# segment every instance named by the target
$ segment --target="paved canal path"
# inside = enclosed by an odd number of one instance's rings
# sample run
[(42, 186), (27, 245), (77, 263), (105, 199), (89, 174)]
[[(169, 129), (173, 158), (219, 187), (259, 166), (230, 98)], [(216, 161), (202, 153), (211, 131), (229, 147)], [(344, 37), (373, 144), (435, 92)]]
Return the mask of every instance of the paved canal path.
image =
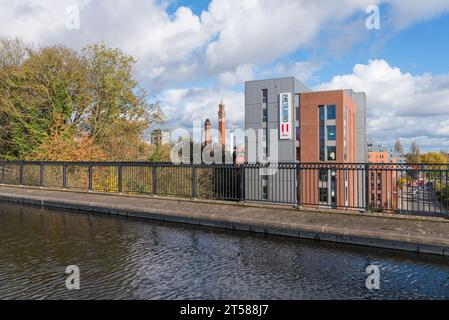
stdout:
[(253, 203), (246, 205), (220, 201), (190, 201), (186, 199), (120, 195), (111, 193), (106, 194), (27, 188), (0, 186), (0, 199), (61, 208), (75, 209), (117, 215), (138, 217), (151, 220), (158, 220), (249, 231), (275, 235), (280, 235), (311, 239), (317, 239), (335, 242), (373, 246), (449, 256), (449, 219), (407, 216), (397, 214), (361, 213), (352, 211), (297, 209), (293, 207)]
[[(148, 299), (322, 299), (343, 298), (358, 299), (385, 298), (390, 299), (449, 298), (449, 259), (445, 257), (418, 254), (282, 237), (260, 235), (237, 231), (123, 218), (72, 211), (62, 211), (0, 202), (0, 299), (24, 298), (45, 299), (75, 298), (118, 299), (125, 298)], [(81, 269), (81, 287), (79, 291), (69, 291), (65, 288), (66, 266), (75, 264)], [(365, 287), (366, 267), (374, 264), (380, 268), (380, 289), (371, 291)]]

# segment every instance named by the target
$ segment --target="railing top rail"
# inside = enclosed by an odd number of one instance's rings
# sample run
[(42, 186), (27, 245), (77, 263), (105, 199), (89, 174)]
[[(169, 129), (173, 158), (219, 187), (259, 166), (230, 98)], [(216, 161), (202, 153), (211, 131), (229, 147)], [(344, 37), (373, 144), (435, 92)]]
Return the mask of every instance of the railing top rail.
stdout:
[(359, 163), (355, 162), (351, 163), (331, 162), (289, 162), (267, 163), (255, 163), (233, 164), (224, 164), (216, 163), (208, 164), (204, 163), (200, 164), (184, 163), (177, 164), (169, 162), (130, 161), (19, 161), (21, 160), (8, 161), (0, 160), (0, 164), (13, 164), (36, 165), (59, 165), (82, 166), (88, 165), (109, 166), (123, 165), (126, 166), (141, 166), (192, 167), (232, 167), (236, 166), (241, 167), (285, 167), (290, 168), (295, 166), (299, 166), (303, 168), (321, 168), (331, 167), (346, 168), (350, 169), (351, 167), (356, 168), (366, 167), (375, 168), (389, 168), (401, 170), (412, 169), (420, 169), (424, 170), (428, 169), (439, 169), (444, 170), (449, 168), (449, 163), (421, 163), (417, 164), (413, 163)]

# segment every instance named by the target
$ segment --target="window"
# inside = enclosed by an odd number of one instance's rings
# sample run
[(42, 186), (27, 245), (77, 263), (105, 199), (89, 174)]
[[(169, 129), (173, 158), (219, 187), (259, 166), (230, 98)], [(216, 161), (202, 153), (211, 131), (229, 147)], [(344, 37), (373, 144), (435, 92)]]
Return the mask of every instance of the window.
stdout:
[(320, 204), (327, 204), (328, 202), (328, 188), (319, 188), (319, 200)]
[[(262, 122), (267, 124), (268, 120), (268, 89), (262, 89)], [(265, 145), (264, 152), (264, 156), (268, 157), (268, 147), (269, 143), (268, 138), (268, 125), (267, 125), (263, 133), (263, 138)]]
[(328, 105), (327, 108), (327, 120), (335, 120), (336, 118), (336, 106), (334, 105)]
[(337, 178), (337, 174), (335, 170), (331, 170), (331, 190), (330, 195), (331, 205), (334, 206), (336, 205), (336, 200)]
[(296, 150), (296, 160), (299, 161), (300, 161), (300, 147), (297, 147)]
[(268, 91), (267, 89), (263, 89), (262, 92), (262, 120), (263, 122), (267, 122), (268, 114)]
[(345, 202), (345, 206), (348, 206), (349, 204), (349, 196), (348, 179), (348, 171), (346, 171), (344, 172), (344, 176), (345, 182), (344, 180), (345, 190), (345, 196), (344, 200)]
[(336, 147), (334, 146), (328, 146), (327, 149), (327, 160), (330, 161), (335, 161), (336, 159)]
[(322, 105), (320, 105), (319, 108), (319, 120), (321, 121), (325, 121), (325, 107)]
[(331, 173), (331, 183), (335, 184), (336, 183), (336, 179), (337, 175), (335, 170), (332, 170)]
[(319, 174), (319, 180), (323, 182), (327, 182), (328, 180), (328, 170), (326, 169), (320, 169)]
[(320, 137), (319, 136), (320, 140), (320, 144), (321, 144), (321, 140), (324, 145), (325, 135), (325, 129), (324, 125), (320, 125), (320, 129), (319, 127), (320, 133), (319, 131)]
[(262, 178), (262, 200), (268, 200), (268, 177), (267, 175), (263, 175)]
[(319, 120), (320, 118), (319, 125), (319, 148), (320, 152), (319, 157), (320, 161), (325, 161), (325, 112), (325, 107), (321, 105), (320, 107), (319, 105)]
[(296, 107), (296, 120), (299, 121), (300, 119), (300, 108), (298, 107)]
[(300, 141), (300, 127), (296, 127), (296, 141)]
[(327, 140), (336, 140), (336, 126), (334, 125), (328, 125), (327, 128)]
[(344, 159), (346, 162), (347, 158), (347, 119), (348, 109), (345, 105), (344, 110), (344, 126), (343, 130), (344, 140), (343, 144), (344, 154)]
[(326, 160), (325, 157), (325, 146), (323, 145), (324, 146), (320, 146), (320, 161), (324, 161)]
[(262, 89), (262, 102), (265, 104), (269, 103), (268, 102), (268, 89)]

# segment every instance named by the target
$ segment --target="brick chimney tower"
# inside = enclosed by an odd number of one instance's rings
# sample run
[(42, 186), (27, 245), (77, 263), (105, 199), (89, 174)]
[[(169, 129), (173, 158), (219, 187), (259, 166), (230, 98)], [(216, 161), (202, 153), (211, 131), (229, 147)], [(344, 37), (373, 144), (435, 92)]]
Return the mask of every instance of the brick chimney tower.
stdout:
[(223, 102), (223, 100), (221, 100), (219, 106), (218, 117), (219, 125), (218, 123), (218, 128), (220, 136), (220, 144), (224, 150), (226, 147), (226, 117), (225, 106)]
[(204, 134), (205, 139), (204, 142), (204, 146), (208, 145), (212, 143), (212, 136), (211, 127), (211, 123), (209, 119), (208, 118), (205, 122), (204, 129), (205, 127), (205, 136)]

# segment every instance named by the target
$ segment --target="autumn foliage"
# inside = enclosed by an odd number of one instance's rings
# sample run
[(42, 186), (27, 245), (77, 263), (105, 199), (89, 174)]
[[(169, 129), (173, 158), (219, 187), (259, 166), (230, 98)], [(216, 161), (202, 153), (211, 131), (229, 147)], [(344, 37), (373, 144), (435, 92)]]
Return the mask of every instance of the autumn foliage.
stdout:
[(150, 158), (149, 147), (145, 140), (145, 133), (154, 125), (163, 121), (163, 117), (158, 102), (150, 98), (146, 91), (141, 88), (133, 76), (132, 70), (135, 60), (118, 49), (111, 49), (102, 44), (89, 45), (80, 52), (57, 46), (35, 49), (19, 40), (0, 39), (0, 159), (9, 160), (25, 160), (53, 161), (57, 160), (74, 161), (109, 160), (142, 160)]

